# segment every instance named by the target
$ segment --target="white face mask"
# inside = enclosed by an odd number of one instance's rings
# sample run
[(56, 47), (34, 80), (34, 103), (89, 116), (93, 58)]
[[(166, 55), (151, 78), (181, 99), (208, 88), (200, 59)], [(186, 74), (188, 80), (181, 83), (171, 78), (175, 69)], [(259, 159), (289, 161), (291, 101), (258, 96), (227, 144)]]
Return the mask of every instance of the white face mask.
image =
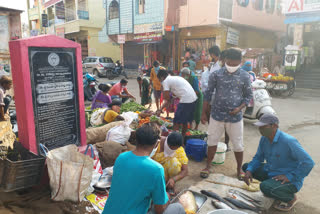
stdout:
[(164, 156), (167, 157), (173, 157), (173, 155), (174, 155), (176, 150), (172, 150), (169, 146), (167, 142), (167, 137), (164, 144)]
[(153, 147), (153, 149), (149, 156), (149, 157), (153, 157), (154, 156), (156, 152), (158, 147), (158, 142), (157, 145), (154, 149)]
[(228, 64), (225, 64), (225, 66), (227, 70), (229, 73), (233, 73), (237, 71), (240, 67), (240, 63), (238, 66), (232, 67), (233, 66), (228, 66)]

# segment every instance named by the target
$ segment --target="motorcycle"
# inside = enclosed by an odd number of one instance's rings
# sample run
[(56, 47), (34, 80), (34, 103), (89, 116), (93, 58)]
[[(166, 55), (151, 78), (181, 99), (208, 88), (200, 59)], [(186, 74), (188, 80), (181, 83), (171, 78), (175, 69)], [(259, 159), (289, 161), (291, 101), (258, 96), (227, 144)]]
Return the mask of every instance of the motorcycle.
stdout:
[(259, 119), (262, 115), (267, 113), (272, 114), (276, 114), (275, 110), (272, 108), (271, 97), (266, 89), (266, 84), (267, 83), (262, 80), (256, 80), (250, 85), (252, 86), (253, 94), (253, 106), (247, 107), (243, 116), (248, 119)]
[(106, 73), (109, 75), (107, 75), (109, 80), (115, 79), (114, 78), (119, 76), (122, 75), (127, 79), (128, 79), (128, 77), (120, 61), (118, 61), (120, 60), (116, 61), (115, 65), (115, 69), (110, 73), (111, 72)]
[(89, 72), (84, 72), (86, 73), (83, 73), (83, 78), (84, 96), (85, 100), (92, 101), (93, 97), (96, 93), (97, 91), (96, 86), (98, 82), (95, 77), (96, 76), (88, 73)]

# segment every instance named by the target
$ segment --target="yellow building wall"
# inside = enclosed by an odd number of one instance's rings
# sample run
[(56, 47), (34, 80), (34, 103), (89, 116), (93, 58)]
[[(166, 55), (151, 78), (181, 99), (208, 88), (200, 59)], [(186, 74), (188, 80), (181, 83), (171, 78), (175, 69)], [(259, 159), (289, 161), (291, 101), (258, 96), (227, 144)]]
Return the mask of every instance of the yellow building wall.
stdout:
[(109, 42), (103, 43), (99, 41), (98, 32), (100, 31), (93, 29), (88, 29), (88, 50), (89, 56), (96, 55), (96, 56), (100, 56), (111, 57), (115, 63), (116, 60), (120, 60), (120, 45), (111, 41)]

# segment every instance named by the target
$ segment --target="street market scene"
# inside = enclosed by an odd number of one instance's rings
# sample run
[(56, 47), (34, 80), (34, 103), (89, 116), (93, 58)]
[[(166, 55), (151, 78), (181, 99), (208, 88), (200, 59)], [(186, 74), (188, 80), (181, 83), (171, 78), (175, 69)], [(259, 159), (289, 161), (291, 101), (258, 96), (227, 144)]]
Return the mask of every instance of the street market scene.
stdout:
[(0, 0), (0, 214), (233, 214), (320, 213), (318, 178), (320, 174), (319, 166), (320, 112), (320, 0), (52, 0)]

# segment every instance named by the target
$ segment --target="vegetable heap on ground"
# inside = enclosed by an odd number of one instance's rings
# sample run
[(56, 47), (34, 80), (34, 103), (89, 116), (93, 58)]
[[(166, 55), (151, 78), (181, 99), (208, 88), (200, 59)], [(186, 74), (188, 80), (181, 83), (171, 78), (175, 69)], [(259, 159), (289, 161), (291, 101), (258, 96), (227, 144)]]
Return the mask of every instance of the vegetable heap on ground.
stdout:
[(147, 109), (143, 106), (135, 102), (131, 101), (132, 102), (125, 103), (121, 105), (121, 108), (120, 113), (126, 112), (130, 112), (143, 111)]
[(186, 132), (186, 136), (203, 135), (207, 134), (206, 133), (198, 130), (189, 130)]

